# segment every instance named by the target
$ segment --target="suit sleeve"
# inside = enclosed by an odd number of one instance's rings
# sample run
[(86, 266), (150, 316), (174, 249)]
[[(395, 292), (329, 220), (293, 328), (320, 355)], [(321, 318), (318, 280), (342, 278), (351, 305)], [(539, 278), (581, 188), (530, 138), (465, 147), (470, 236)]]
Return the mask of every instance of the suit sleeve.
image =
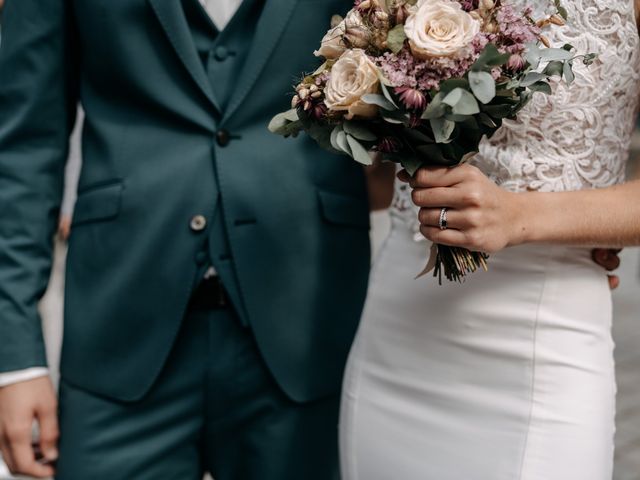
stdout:
[(68, 139), (74, 122), (77, 100), (77, 38), (70, 0), (6, 0), (2, 21), (2, 37), (0, 45), (0, 373), (47, 365), (40, 318), (37, 306), (46, 289), (51, 268), (52, 246), (63, 190), (64, 168), (68, 150)]

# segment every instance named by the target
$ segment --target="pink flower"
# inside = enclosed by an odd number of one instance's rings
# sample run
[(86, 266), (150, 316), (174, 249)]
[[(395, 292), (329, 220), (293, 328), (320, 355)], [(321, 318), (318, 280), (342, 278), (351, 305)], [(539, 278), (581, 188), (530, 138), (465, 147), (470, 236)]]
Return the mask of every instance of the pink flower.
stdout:
[(513, 72), (517, 72), (521, 71), (524, 67), (526, 62), (522, 56), (518, 54), (512, 54), (509, 59), (506, 65), (507, 69)]
[(405, 106), (408, 109), (419, 111), (422, 111), (426, 108), (427, 102), (426, 96), (423, 93), (416, 89), (408, 87), (395, 87), (395, 93), (398, 94), (401, 101)]

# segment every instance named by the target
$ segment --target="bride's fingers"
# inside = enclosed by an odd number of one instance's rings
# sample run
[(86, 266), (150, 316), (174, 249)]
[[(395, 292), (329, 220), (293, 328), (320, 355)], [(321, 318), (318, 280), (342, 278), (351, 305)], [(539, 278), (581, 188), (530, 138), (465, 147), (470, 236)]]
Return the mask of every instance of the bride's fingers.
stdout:
[(421, 233), (429, 240), (442, 245), (462, 247), (467, 247), (468, 240), (466, 236), (462, 231), (451, 229), (442, 230), (438, 227), (434, 227), (423, 225), (420, 228)]
[[(421, 208), (418, 217), (421, 224), (423, 225), (440, 228), (440, 217), (442, 208)], [(465, 227), (463, 217), (459, 211), (451, 209), (447, 209), (446, 219), (447, 223), (447, 228), (454, 229), (460, 229)]]
[(437, 187), (435, 188), (422, 188), (414, 189), (412, 193), (412, 199), (415, 205), (424, 208), (440, 208), (444, 207), (457, 208), (462, 206), (463, 197), (455, 189), (444, 187)]
[(456, 185), (482, 176), (481, 172), (474, 166), (463, 164), (454, 168), (440, 167), (425, 167), (421, 168), (411, 177), (405, 169), (398, 173), (398, 178), (405, 183), (409, 183), (412, 188), (422, 188), (445, 187)]

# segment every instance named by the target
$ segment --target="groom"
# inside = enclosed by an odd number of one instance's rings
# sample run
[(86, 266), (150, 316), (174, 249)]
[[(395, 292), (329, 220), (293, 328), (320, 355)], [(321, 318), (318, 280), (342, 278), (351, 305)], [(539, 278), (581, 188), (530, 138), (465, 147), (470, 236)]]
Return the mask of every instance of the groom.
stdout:
[[(336, 427), (341, 376), (365, 296), (369, 265), (368, 208), (363, 171), (354, 163), (324, 152), (306, 139), (283, 141), (265, 128), (273, 114), (286, 108), (286, 91), (301, 72), (313, 67), (312, 55), (331, 15), (349, 7), (344, 0), (135, 0), (6, 0), (0, 63), (0, 383), (0, 444), (11, 471), (42, 477), (55, 473), (58, 479), (127, 480), (198, 479), (209, 470), (217, 480), (328, 480), (337, 477)], [(36, 305), (45, 290), (50, 268), (51, 247), (60, 205), (67, 142), (78, 100), (86, 110), (82, 171), (68, 257), (65, 323), (58, 422), (53, 388), (46, 375), (44, 344)], [(31, 443), (31, 424), (35, 419), (41, 431), (34, 448)]]

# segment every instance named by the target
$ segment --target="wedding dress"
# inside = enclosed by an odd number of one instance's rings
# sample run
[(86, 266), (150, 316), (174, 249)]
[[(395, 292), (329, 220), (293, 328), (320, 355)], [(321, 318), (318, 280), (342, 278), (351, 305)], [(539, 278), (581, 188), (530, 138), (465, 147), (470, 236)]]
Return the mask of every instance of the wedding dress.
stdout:
[[(532, 245), (509, 248), (489, 258), (489, 271), (472, 274), (464, 284), (446, 283), (441, 286), (431, 276), (413, 280), (425, 263), (429, 244), (421, 241), (408, 187), (398, 182), (392, 210), (392, 230), (374, 264), (368, 301), (345, 375), (341, 424), (342, 473), (344, 480), (611, 480), (612, 474), (615, 398), (611, 298), (605, 272), (591, 260), (589, 248)], [(571, 43), (580, 52), (598, 52), (599, 60), (590, 67), (576, 65), (576, 81), (569, 89), (556, 84), (554, 96), (537, 95), (516, 121), (507, 123), (490, 141), (485, 141), (474, 163), (502, 187), (514, 191), (562, 191), (606, 187), (623, 181), (640, 91), (640, 55), (633, 0), (563, 0), (569, 15), (569, 26), (555, 29), (551, 39), (556, 46)], [(548, 3), (536, 0), (539, 11)], [(575, 216), (580, 216), (580, 205), (575, 205)]]

